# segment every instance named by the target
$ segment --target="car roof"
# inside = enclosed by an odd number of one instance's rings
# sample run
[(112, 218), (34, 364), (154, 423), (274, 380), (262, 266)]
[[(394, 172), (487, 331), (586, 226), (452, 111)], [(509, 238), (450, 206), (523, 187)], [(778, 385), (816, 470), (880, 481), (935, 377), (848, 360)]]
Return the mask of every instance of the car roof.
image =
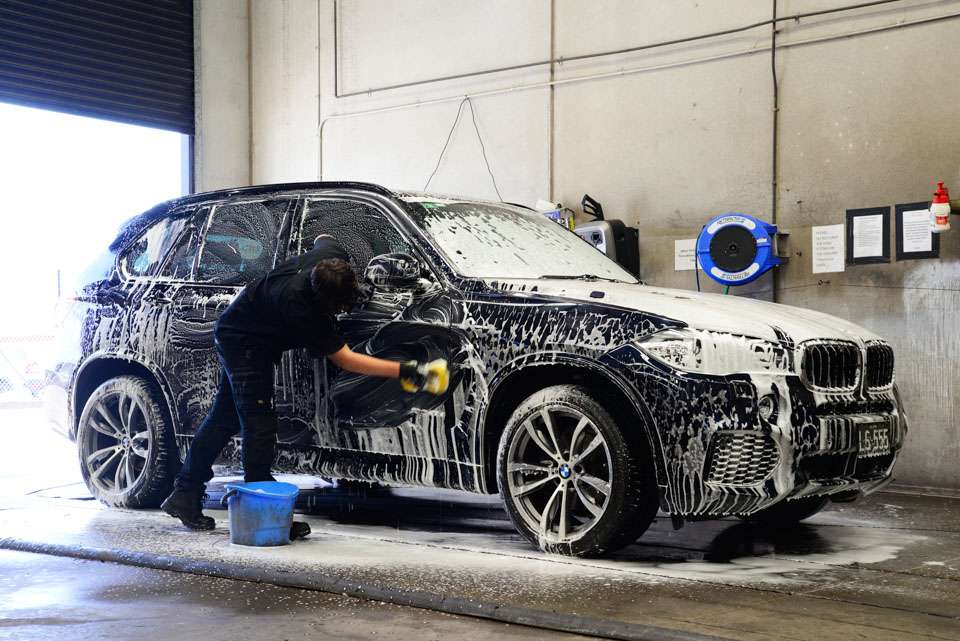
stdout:
[(313, 182), (294, 182), (269, 184), (232, 188), (196, 193), (163, 202), (144, 212), (129, 219), (122, 225), (110, 247), (113, 252), (119, 251), (148, 227), (167, 216), (171, 211), (183, 206), (227, 198), (253, 196), (283, 192), (306, 192), (339, 189), (365, 191), (401, 200), (406, 203), (416, 203), (426, 200), (496, 204), (495, 202), (476, 198), (405, 190), (393, 190), (374, 183), (355, 181), (315, 181)]
[(356, 181), (324, 181), (322, 182), (300, 182), (278, 183), (223, 189), (191, 194), (159, 203), (150, 209), (129, 219), (122, 224), (116, 237), (110, 245), (110, 250), (116, 252), (123, 248), (130, 241), (148, 227), (167, 216), (171, 211), (183, 206), (225, 198), (251, 196), (283, 192), (304, 192), (335, 189), (347, 189), (367, 191), (395, 198), (394, 192), (380, 185)]

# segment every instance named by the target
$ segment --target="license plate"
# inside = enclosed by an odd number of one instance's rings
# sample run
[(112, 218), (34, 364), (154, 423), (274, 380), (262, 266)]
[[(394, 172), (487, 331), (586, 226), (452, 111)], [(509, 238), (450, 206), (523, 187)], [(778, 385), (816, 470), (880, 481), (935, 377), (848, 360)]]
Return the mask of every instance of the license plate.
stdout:
[(862, 458), (879, 456), (890, 453), (889, 428), (886, 424), (873, 424), (862, 426), (859, 431), (859, 451), (858, 456)]

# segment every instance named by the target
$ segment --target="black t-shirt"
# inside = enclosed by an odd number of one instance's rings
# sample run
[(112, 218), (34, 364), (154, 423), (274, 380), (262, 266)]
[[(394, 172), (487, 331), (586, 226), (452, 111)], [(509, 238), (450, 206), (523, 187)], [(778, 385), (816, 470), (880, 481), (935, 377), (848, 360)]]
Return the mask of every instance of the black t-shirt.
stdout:
[(349, 260), (348, 255), (336, 242), (323, 240), (317, 243), (313, 250), (283, 262), (270, 272), (247, 285), (220, 317), (216, 329), (218, 340), (262, 349), (275, 355), (288, 349), (307, 348), (315, 358), (331, 354), (342, 348), (346, 343), (337, 330), (335, 319), (316, 302), (310, 284), (310, 271), (320, 260), (334, 258)]

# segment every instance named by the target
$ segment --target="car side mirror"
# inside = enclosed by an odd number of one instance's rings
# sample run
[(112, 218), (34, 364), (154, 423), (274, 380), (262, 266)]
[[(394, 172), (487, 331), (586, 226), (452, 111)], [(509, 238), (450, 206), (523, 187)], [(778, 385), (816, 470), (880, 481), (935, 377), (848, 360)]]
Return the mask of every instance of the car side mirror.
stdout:
[(370, 260), (364, 273), (364, 280), (375, 288), (393, 290), (411, 290), (417, 288), (419, 283), (422, 269), (418, 260), (406, 253), (391, 253), (375, 256)]

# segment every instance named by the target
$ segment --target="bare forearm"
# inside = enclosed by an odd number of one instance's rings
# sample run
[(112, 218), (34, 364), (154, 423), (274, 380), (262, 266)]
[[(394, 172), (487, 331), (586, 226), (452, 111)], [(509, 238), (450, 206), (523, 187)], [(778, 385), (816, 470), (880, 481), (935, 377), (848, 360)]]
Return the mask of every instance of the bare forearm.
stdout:
[(328, 356), (333, 363), (342, 369), (353, 373), (388, 378), (398, 378), (400, 370), (399, 362), (382, 359), (353, 352), (348, 346), (344, 346), (341, 350)]
[(400, 366), (398, 362), (387, 360), (351, 352), (351, 357), (348, 362), (348, 366), (344, 368), (354, 373), (387, 378), (398, 378)]

